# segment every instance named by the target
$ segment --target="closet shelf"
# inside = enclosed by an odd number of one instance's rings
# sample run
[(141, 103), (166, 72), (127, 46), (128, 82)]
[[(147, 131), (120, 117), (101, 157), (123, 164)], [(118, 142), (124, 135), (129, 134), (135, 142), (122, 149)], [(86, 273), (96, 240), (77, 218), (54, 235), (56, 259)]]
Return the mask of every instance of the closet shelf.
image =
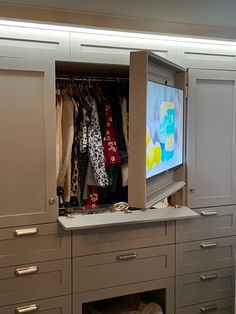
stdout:
[(69, 217), (59, 216), (58, 221), (66, 231), (72, 230), (76, 230), (112, 226), (130, 224), (158, 222), (159, 221), (166, 221), (193, 218), (200, 216), (196, 212), (187, 207), (183, 206), (178, 208), (174, 207), (171, 207), (155, 209), (140, 210), (132, 211), (131, 213), (119, 212), (113, 212), (94, 214), (76, 214)]

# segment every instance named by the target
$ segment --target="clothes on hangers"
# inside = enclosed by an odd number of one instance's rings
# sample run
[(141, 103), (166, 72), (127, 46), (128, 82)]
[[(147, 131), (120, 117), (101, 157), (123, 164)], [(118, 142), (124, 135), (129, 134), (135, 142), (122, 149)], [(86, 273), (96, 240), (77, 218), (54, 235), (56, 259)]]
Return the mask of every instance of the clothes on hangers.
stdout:
[[(69, 202), (71, 196), (71, 201), (75, 204), (88, 207), (106, 203), (114, 203), (118, 201), (127, 201), (127, 187), (123, 188), (127, 183), (128, 156), (125, 137), (123, 130), (123, 125), (121, 104), (123, 100), (118, 85), (110, 82), (108, 84), (103, 82), (89, 87), (84, 78), (83, 81), (74, 81), (58, 84), (63, 86), (61, 93), (63, 96), (62, 106), (64, 109), (64, 103), (73, 102), (72, 111), (68, 112), (68, 105), (65, 109), (65, 114), (62, 109), (61, 129), (64, 129), (65, 119), (66, 115), (70, 115), (70, 121), (73, 121), (73, 132), (69, 134), (68, 132), (70, 128), (66, 127), (67, 132), (63, 131), (65, 139), (67, 133), (67, 137), (68, 150), (63, 149), (63, 159), (58, 178), (58, 184), (60, 184), (66, 189), (65, 194), (65, 201)], [(60, 115), (58, 109), (57, 126), (60, 130)], [(71, 185), (67, 182), (70, 177)], [(70, 162), (70, 167), (68, 167), (68, 159)], [(59, 149), (56, 150), (58, 155)]]
[(93, 168), (94, 175), (97, 185), (97, 186), (104, 187), (108, 186), (108, 179), (105, 167), (105, 162), (106, 162), (103, 150), (103, 146), (101, 134), (96, 107), (95, 99), (93, 97), (89, 96), (85, 98), (90, 105), (91, 109), (91, 118), (90, 123), (88, 127), (88, 143), (89, 153), (91, 164)]
[(62, 117), (61, 121), (62, 121), (61, 125), (62, 133), (62, 162), (60, 168), (57, 182), (57, 186), (62, 186), (64, 189), (64, 201), (69, 203), (71, 194), (71, 159), (72, 147), (74, 135), (74, 103), (73, 99), (69, 96), (65, 90), (61, 91), (62, 103)]
[(59, 172), (60, 172), (60, 168), (62, 164), (62, 104), (63, 106), (59, 88), (58, 90), (57, 88), (56, 95), (56, 180), (58, 180)]

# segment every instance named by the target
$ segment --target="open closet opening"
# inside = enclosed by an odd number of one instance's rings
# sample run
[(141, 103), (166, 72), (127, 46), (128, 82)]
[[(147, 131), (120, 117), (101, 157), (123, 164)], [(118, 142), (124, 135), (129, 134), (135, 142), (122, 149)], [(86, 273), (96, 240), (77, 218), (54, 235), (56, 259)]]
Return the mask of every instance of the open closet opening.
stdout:
[(128, 137), (129, 119), (129, 67), (121, 65), (91, 64), (71, 62), (56, 62), (56, 128), (57, 190), (60, 201), (61, 215), (67, 210), (83, 209), (88, 210), (99, 208), (115, 203), (128, 201), (128, 147), (129, 141)]
[(83, 309), (82, 314), (145, 314), (166, 314), (165, 307), (165, 289), (160, 289), (152, 291), (133, 294), (107, 299), (86, 303), (83, 304)]

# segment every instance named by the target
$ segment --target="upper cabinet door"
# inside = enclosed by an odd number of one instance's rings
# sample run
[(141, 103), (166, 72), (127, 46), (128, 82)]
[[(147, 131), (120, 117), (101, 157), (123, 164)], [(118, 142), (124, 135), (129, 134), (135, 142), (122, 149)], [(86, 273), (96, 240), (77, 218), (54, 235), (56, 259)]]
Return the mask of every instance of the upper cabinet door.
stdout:
[(69, 60), (70, 43), (69, 42), (69, 32), (45, 29), (26, 27), (12, 26), (0, 25), (0, 56), (3, 57), (35, 58), (39, 59), (50, 60), (58, 60), (65, 61)]
[(0, 227), (47, 222), (55, 221), (57, 216), (55, 155), (55, 80), (54, 62), (0, 58), (0, 145), (1, 149), (0, 160)]
[(229, 70), (236, 69), (236, 49), (235, 45), (223, 44), (196, 43), (192, 42), (177, 42), (177, 58), (176, 62), (182, 66), (189, 68), (217, 69)]
[(145, 50), (149, 50), (156, 54), (169, 60), (174, 62), (176, 57), (176, 42), (165, 40), (157, 40), (138, 37), (123, 36), (113, 35), (93, 34), (89, 33), (77, 33), (71, 32), (71, 60), (73, 61), (115, 64), (119, 64), (130, 65), (130, 52), (133, 51)]
[(202, 70), (195, 70), (189, 69), (189, 76), (188, 111), (187, 149), (188, 189), (188, 207), (200, 207), (236, 204), (236, 189), (235, 148), (236, 144), (235, 135), (236, 135), (235, 124), (235, 93), (236, 73), (232, 71)]

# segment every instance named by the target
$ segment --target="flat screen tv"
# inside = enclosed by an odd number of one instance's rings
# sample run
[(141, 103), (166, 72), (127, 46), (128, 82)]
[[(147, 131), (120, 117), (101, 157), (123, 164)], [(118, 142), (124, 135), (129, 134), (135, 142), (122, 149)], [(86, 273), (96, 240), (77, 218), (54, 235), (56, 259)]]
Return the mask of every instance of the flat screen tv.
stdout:
[(179, 166), (183, 163), (183, 90), (172, 87), (151, 81), (148, 81), (147, 88), (147, 101), (146, 134), (146, 179), (157, 175)]

